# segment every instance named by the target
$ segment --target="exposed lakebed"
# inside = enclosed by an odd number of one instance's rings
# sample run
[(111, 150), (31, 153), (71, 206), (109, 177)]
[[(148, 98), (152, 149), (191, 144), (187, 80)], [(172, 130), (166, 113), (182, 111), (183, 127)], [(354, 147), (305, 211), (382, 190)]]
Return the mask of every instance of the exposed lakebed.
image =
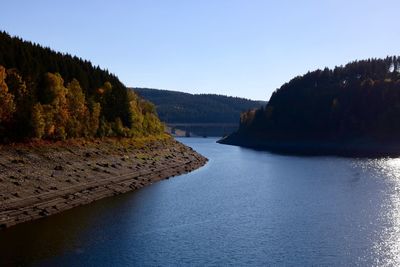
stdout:
[(216, 139), (190, 138), (178, 140), (190, 146), (209, 159), (207, 165), (191, 173), (157, 183), (134, 192), (102, 200), (49, 217), (0, 231), (0, 263), (11, 265), (22, 264), (45, 266), (120, 266), (135, 265), (140, 266), (163, 265), (267, 265), (400, 265), (400, 158), (367, 159), (328, 157), (305, 157), (281, 155), (215, 143)]

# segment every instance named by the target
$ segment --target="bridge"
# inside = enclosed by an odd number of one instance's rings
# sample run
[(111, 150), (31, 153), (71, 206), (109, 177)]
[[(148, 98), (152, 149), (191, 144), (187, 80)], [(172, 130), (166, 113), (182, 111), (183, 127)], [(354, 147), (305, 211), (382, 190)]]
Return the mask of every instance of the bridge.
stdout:
[[(231, 133), (237, 130), (239, 125), (238, 123), (166, 123), (168, 130), (168, 132), (174, 135), (182, 136), (183, 135), (188, 137), (193, 136), (223, 136)], [(179, 134), (177, 130), (179, 130), (184, 133)]]

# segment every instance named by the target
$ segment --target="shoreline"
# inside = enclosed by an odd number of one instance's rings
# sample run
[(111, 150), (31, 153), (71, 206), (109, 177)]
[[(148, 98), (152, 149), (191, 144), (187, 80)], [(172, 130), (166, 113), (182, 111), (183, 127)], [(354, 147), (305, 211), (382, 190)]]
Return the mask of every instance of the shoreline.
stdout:
[(371, 158), (384, 157), (395, 157), (400, 156), (400, 143), (392, 142), (383, 143), (361, 140), (356, 140), (343, 142), (335, 141), (330, 141), (290, 140), (286, 141), (282, 140), (271, 140), (259, 138), (252, 136), (243, 136), (236, 133), (216, 141), (221, 144), (231, 145), (272, 152), (273, 153), (287, 155), (314, 156), (330, 156), (353, 157)]
[(190, 148), (167, 136), (159, 138), (125, 139), (111, 139), (88, 141), (81, 140), (41, 144), (26, 144), (4, 145), (0, 146), (0, 229), (9, 227), (20, 223), (45, 217), (104, 198), (135, 190), (164, 179), (192, 171), (206, 164), (207, 159)]

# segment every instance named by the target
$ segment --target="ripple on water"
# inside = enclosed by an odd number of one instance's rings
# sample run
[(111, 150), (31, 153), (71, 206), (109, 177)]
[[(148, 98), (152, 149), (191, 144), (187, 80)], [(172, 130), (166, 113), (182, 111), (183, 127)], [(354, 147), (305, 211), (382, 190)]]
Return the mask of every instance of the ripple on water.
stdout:
[(373, 159), (357, 159), (334, 157), (307, 157), (285, 156), (231, 146), (216, 144), (215, 139), (190, 138), (181, 140), (210, 159), (206, 166), (194, 172), (161, 182), (132, 193), (104, 200), (38, 221), (22, 225), (0, 232), (0, 266), (4, 259), (21, 265), (76, 266), (90, 265), (104, 266), (211, 265), (228, 265), (251, 266), (269, 265), (368, 266), (373, 265), (400, 266), (400, 159), (393, 158)]

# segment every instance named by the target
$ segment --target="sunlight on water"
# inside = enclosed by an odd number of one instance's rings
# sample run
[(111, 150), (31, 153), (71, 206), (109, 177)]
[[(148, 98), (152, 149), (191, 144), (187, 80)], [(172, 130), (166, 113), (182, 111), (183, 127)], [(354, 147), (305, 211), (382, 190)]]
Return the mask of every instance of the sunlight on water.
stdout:
[[(179, 265), (202, 266), (365, 266), (400, 266), (400, 159), (386, 158), (377, 159), (329, 157), (302, 157), (273, 154), (266, 152), (219, 145), (209, 138), (190, 138), (181, 140), (209, 158), (208, 164), (199, 170), (155, 184), (132, 193), (104, 200), (38, 221), (0, 232), (0, 266), (23, 266), (38, 263), (38, 266), (63, 266), (66, 262), (70, 266), (175, 266)], [(7, 264), (1, 264), (5, 258)]]
[(386, 159), (374, 160), (375, 162), (371, 165), (375, 167), (378, 172), (380, 177), (387, 176), (387, 185), (384, 189), (387, 195), (380, 208), (381, 212), (381, 222), (384, 228), (379, 239), (374, 243), (374, 250), (378, 256), (376, 264), (387, 266), (400, 266), (400, 158), (394, 159)]

